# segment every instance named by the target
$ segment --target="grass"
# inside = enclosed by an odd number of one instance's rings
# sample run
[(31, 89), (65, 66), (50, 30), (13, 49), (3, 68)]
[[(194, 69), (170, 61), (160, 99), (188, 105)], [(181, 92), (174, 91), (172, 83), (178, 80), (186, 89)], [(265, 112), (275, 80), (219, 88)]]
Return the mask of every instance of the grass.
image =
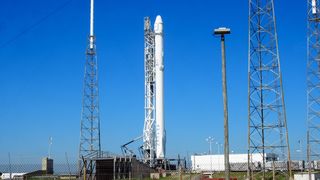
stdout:
[[(246, 172), (231, 172), (230, 175), (231, 178), (237, 178), (237, 180), (246, 180), (247, 174)], [(196, 180), (202, 177), (204, 177), (204, 175), (198, 174), (183, 174), (182, 176), (182, 180)], [(159, 178), (162, 180), (180, 180), (180, 176), (178, 175), (174, 175), (172, 176), (165, 177), (163, 178)], [(225, 176), (224, 172), (216, 172), (212, 174), (212, 178), (224, 178)], [(287, 179), (285, 174), (281, 173), (276, 173), (275, 175), (275, 179), (280, 180), (285, 180)], [(273, 179), (273, 175), (272, 172), (266, 172), (265, 180), (271, 180)], [(256, 180), (262, 179), (262, 174), (257, 174), (254, 174), (254, 179), (258, 179)], [(206, 175), (207, 177), (209, 176), (207, 175)], [(197, 177), (199, 178), (196, 178)]]
[[(179, 173), (175, 173), (166, 177), (161, 177), (160, 180), (181, 180), (179, 179), (186, 180), (197, 180), (201, 179), (201, 177), (209, 176), (210, 175), (205, 175), (189, 173), (185, 173), (181, 175), (181, 178)], [(246, 180), (247, 173), (245, 172), (231, 172), (230, 175), (230, 177), (235, 178), (237, 178), (237, 180)], [(56, 177), (31, 177), (26, 180), (60, 180), (60, 178)], [(274, 175), (276, 175), (275, 179), (280, 180), (286, 180), (286, 174), (278, 172)], [(224, 172), (215, 172), (212, 174), (212, 178), (224, 178), (225, 175)], [(265, 180), (271, 180), (273, 179), (273, 175), (272, 172), (266, 172), (266, 175)], [(262, 179), (262, 173), (258, 173), (254, 174), (254, 179), (258, 180)], [(142, 180), (151, 180), (150, 178), (146, 178)], [(133, 178), (130, 180), (139, 180), (137, 179), (133, 179)]]

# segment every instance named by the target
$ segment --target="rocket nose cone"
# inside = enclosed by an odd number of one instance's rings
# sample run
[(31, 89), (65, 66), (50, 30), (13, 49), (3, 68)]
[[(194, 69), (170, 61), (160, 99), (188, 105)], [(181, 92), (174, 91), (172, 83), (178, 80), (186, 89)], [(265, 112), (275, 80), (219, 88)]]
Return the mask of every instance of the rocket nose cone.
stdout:
[(155, 22), (155, 24), (162, 24), (162, 22), (163, 24), (162, 19), (160, 15), (157, 15)]
[(155, 33), (162, 33), (163, 29), (163, 24), (162, 19), (160, 15), (159, 14), (156, 18), (154, 25), (154, 29)]

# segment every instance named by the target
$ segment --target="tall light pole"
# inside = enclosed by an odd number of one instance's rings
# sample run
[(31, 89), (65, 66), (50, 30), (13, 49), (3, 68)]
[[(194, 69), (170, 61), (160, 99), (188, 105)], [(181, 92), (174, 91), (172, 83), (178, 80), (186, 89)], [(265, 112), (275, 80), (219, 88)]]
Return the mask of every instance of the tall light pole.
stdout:
[(218, 154), (220, 154), (220, 146), (219, 142), (216, 142), (216, 144), (218, 148)]
[(213, 154), (212, 153), (212, 144), (214, 140), (214, 138), (210, 136), (207, 138), (206, 139), (206, 140), (209, 144), (209, 155)]
[[(303, 160), (302, 145), (301, 143), (302, 143), (301, 140), (298, 140), (298, 143), (299, 143), (299, 149), (297, 151), (299, 153), (300, 157), (298, 159), (300, 159), (302, 161)], [(303, 172), (303, 168), (301, 168), (301, 172)], [(300, 158), (301, 158), (301, 159)]]
[(49, 160), (51, 157), (51, 150), (53, 138), (51, 137), (49, 138), (49, 142), (48, 155)]
[(230, 29), (223, 27), (214, 30), (214, 35), (217, 35), (221, 37), (221, 46), (222, 66), (222, 79), (223, 97), (224, 117), (224, 152), (225, 172), (225, 179), (228, 180), (230, 179), (230, 175), (229, 156), (229, 143), (228, 124), (228, 113), (227, 94), (226, 74), (226, 64), (225, 45), (225, 34), (231, 34)]
[(207, 138), (206, 139), (206, 140), (209, 144), (209, 149), (210, 163), (210, 168), (211, 176), (209, 177), (212, 177), (212, 144), (214, 140), (214, 138), (210, 136)]
[(300, 158), (299, 156), (298, 159), (302, 158), (302, 149), (301, 140), (298, 140), (299, 147), (300, 148), (295, 151), (300, 154)]
[(223, 144), (221, 142), (220, 144), (217, 140), (216, 144), (218, 149), (218, 154), (220, 154), (220, 147), (221, 149), (222, 150), (223, 150), (223, 146), (222, 148)]

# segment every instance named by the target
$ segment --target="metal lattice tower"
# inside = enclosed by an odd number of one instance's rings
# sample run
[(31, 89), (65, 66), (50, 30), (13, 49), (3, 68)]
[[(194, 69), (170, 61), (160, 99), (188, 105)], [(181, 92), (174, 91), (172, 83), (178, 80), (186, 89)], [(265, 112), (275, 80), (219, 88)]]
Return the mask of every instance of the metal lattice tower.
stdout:
[(307, 112), (308, 134), (308, 161), (311, 165), (312, 160), (320, 160), (320, 28), (319, 24), (320, 20), (319, 8), (320, 6), (319, 1), (315, 0), (308, 0), (308, 48), (307, 52), (308, 56), (307, 67)]
[(150, 17), (145, 17), (144, 22), (144, 52), (145, 84), (145, 117), (143, 133), (143, 151), (144, 159), (145, 163), (150, 163), (150, 166), (152, 166), (154, 162), (155, 154), (155, 103), (154, 105), (155, 99), (155, 58), (154, 54), (155, 50), (155, 38), (153, 30), (152, 31), (151, 26)]
[(93, 33), (93, 0), (91, 0), (90, 32), (89, 39), (89, 44), (86, 51), (86, 61), (84, 71), (83, 96), (82, 103), (81, 126), (80, 138), (79, 155), (79, 160), (83, 158), (92, 158), (101, 156), (100, 131), (100, 126), (99, 103), (99, 99), (98, 76), (98, 69), (97, 62), (95, 41), (95, 37)]
[[(249, 0), (249, 41), (248, 64), (248, 152), (248, 175), (252, 180), (258, 177), (265, 178), (265, 171), (275, 169), (276, 171), (287, 170), (291, 178), (291, 171), (290, 154), (284, 97), (282, 82), (282, 77), (280, 69), (280, 65), (274, 8), (274, 4), (273, 0)], [(263, 162), (260, 164), (252, 162), (252, 153), (260, 153)]]

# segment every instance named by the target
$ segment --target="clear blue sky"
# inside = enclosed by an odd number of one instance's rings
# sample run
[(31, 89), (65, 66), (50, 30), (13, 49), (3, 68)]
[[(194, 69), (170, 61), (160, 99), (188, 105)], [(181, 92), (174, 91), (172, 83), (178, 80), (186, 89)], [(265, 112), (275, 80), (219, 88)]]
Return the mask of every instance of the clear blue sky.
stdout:
[[(229, 105), (230, 150), (245, 153), (247, 149), (247, 93), (248, 1), (231, 0), (227, 1), (197, 0), (161, 0), (143, 1), (121, 0), (95, 0), (95, 28), (99, 66), (100, 90), (101, 136), (103, 150), (107, 150), (120, 154), (120, 145), (142, 134), (144, 114), (143, 18), (150, 15), (152, 22), (159, 13), (164, 20), (165, 50), (165, 115), (167, 135), (167, 153), (169, 157), (206, 152), (210, 148), (204, 138), (213, 136), (223, 144), (223, 117), (222, 102), (220, 48), (219, 39), (212, 36), (212, 29), (221, 26), (231, 27), (232, 34), (227, 36), (227, 70)], [(74, 0), (47, 18), (43, 18), (69, 0), (11, 0), (2, 2), (0, 8), (0, 84), (0, 128), (0, 161), (7, 161), (8, 151), (14, 156), (23, 156), (41, 157), (46, 155), (48, 150), (48, 137), (53, 136), (52, 155), (57, 158), (63, 158), (66, 151), (70, 157), (76, 157), (78, 152), (83, 74), (87, 41), (89, 30), (89, 0)], [(306, 117), (306, 1), (293, 0), (289, 2), (275, 0), (280, 53), (291, 147), (293, 156), (298, 146), (298, 139), (302, 139), (305, 147)], [(135, 150), (140, 142), (131, 146)], [(213, 152), (217, 151), (216, 145)]]

